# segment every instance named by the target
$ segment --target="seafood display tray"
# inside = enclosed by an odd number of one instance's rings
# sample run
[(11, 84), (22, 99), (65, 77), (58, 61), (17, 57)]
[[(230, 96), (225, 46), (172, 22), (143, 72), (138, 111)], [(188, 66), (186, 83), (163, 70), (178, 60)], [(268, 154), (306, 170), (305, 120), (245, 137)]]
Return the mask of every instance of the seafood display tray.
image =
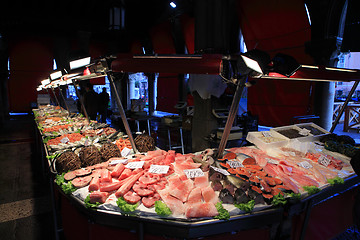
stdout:
[[(254, 144), (259, 148), (266, 151), (267, 150), (271, 148), (276, 148), (284, 146), (288, 144), (289, 140), (289, 139), (278, 133), (274, 131), (273, 132), (267, 131), (263, 131), (259, 132), (249, 132), (247, 136), (246, 140)], [(275, 141), (271, 141), (271, 139), (278, 139)], [(266, 139), (270, 139), (269, 142), (266, 142)]]
[[(139, 235), (139, 239), (143, 239), (140, 237), (149, 234), (160, 235), (168, 237), (173, 237), (183, 239), (204, 237), (219, 234), (235, 232), (250, 229), (255, 229), (273, 225), (277, 226), (280, 222), (283, 216), (283, 208), (267, 209), (257, 212), (232, 216), (228, 221), (214, 219), (202, 220), (175, 220), (146, 216), (127, 216), (120, 213), (106, 210), (96, 210), (87, 209), (82, 201), (74, 197), (64, 194), (60, 188), (56, 186), (57, 190), (62, 195), (64, 199), (68, 201), (90, 221), (93, 223), (126, 230), (135, 231)], [(67, 221), (71, 221), (71, 219), (67, 219)]]

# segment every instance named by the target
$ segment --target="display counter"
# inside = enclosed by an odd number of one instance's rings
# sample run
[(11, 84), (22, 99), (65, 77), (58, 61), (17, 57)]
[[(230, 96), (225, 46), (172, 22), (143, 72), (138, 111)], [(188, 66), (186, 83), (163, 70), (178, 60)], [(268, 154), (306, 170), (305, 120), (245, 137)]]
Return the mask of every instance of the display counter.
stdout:
[(322, 187), (320, 192), (309, 196), (305, 195), (298, 201), (288, 201), (286, 205), (277, 207), (271, 206), (248, 213), (232, 214), (229, 220), (208, 219), (179, 219), (163, 218), (156, 216), (147, 216), (128, 214), (110, 210), (87, 208), (83, 201), (71, 194), (66, 194), (54, 181), (57, 175), (54, 162), (51, 160), (47, 146), (43, 141), (44, 137), (39, 134), (37, 143), (43, 152), (44, 169), (50, 178), (52, 188), (56, 230), (58, 234), (62, 232), (66, 239), (97, 239), (108, 237), (130, 239), (196, 239), (200, 238), (213, 239), (225, 239), (253, 238), (260, 239), (330, 239), (344, 231), (353, 224), (353, 209), (355, 197), (359, 190), (360, 180), (355, 174), (345, 177), (343, 184)]

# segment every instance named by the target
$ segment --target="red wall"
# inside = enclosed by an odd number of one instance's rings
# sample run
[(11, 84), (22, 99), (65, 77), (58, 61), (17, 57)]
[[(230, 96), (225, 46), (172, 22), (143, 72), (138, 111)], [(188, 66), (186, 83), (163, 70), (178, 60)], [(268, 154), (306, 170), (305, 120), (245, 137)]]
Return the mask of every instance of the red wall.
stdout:
[[(285, 0), (252, 1), (250, 5), (247, 0), (237, 0), (237, 10), (240, 24), (248, 51), (255, 48), (268, 52), (273, 56), (278, 52), (294, 56), (300, 64), (312, 64), (313, 60), (309, 55), (305, 54), (305, 42), (310, 41), (311, 37), (311, 32), (305, 9), (303, 0), (295, 0), (291, 1)], [(311, 114), (312, 98), (311, 93), (312, 83), (303, 81), (265, 80), (260, 79), (255, 86), (248, 88), (248, 109), (254, 114), (259, 116), (259, 122), (261, 125), (274, 126), (281, 126), (291, 124), (291, 121), (294, 116)]]
[(37, 102), (37, 95), (36, 88), (42, 80), (48, 77), (53, 65), (52, 43), (52, 39), (41, 37), (32, 37), (18, 36), (10, 39), (9, 44), (10, 75), (8, 83), (9, 111), (16, 112), (26, 112), (30, 111), (30, 102)]
[[(178, 101), (178, 75), (176, 74), (159, 73), (157, 81), (157, 105), (156, 110), (168, 112), (173, 113), (177, 113), (177, 111), (174, 107)], [(152, 28), (150, 31), (154, 52), (158, 54), (174, 54), (176, 53), (173, 39), (171, 35), (171, 26), (169, 21), (160, 24)]]

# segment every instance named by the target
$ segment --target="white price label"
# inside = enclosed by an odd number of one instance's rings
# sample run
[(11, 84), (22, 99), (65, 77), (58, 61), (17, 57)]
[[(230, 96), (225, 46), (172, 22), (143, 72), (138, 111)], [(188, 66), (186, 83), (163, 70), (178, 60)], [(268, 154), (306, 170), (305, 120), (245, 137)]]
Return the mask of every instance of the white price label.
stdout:
[(265, 137), (272, 137), (270, 132), (269, 131), (265, 131), (261, 133), (263, 134), (262, 135)]
[(162, 174), (166, 174), (168, 172), (169, 168), (169, 166), (167, 165), (151, 165), (149, 171), (151, 173)]
[(299, 133), (300, 135), (307, 136), (309, 135), (311, 131), (305, 128), (304, 128), (300, 130)]
[(305, 161), (298, 163), (299, 166), (305, 168), (305, 169), (309, 169), (313, 167), (312, 166), (309, 162)]
[(97, 131), (96, 132), (97, 135), (101, 134), (104, 130), (103, 128)]
[(238, 161), (227, 161), (227, 164), (229, 164), (231, 168), (244, 167), (242, 163)]
[(115, 158), (111, 158), (109, 164), (110, 165), (116, 165), (120, 163), (125, 164), (128, 162), (128, 159), (124, 158), (126, 159)]
[(323, 155), (321, 155), (318, 160), (318, 163), (326, 167), (331, 163), (331, 160), (325, 156)]
[(230, 173), (224, 169), (219, 168), (211, 166), (211, 168), (215, 170), (215, 171), (227, 176), (228, 175), (230, 175)]
[(95, 143), (99, 142), (100, 139), (98, 138), (96, 138), (93, 142), (94, 145)]
[(273, 164), (277, 164), (275, 165), (279, 164), (279, 161), (269, 158), (266, 158), (267, 162)]
[(61, 143), (65, 143), (65, 144), (69, 142), (70, 141), (68, 137), (65, 137), (60, 140)]
[(126, 147), (121, 151), (121, 156), (125, 157), (129, 155), (131, 151), (132, 150)]
[(51, 119), (47, 119), (46, 118), (45, 123), (52, 123), (54, 121)]
[(142, 168), (144, 164), (145, 161), (135, 161), (137, 162), (132, 162), (128, 163), (125, 167), (131, 169)]
[(183, 170), (188, 179), (193, 178), (200, 177), (204, 176), (204, 172), (200, 169), (199, 168), (195, 169), (187, 169)]

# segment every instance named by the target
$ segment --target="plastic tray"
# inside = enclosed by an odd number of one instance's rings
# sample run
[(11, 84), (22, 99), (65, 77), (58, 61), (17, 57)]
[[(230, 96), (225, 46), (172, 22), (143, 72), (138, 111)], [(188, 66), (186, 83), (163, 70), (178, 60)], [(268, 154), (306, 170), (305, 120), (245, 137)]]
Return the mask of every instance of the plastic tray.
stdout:
[[(289, 140), (289, 139), (280, 134), (276, 132), (270, 131), (261, 131), (259, 132), (249, 132), (247, 136), (246, 140), (254, 144), (259, 148), (266, 151), (267, 150), (271, 148), (276, 148), (284, 146), (288, 144)], [(271, 136), (266, 136), (269, 135)]]
[(306, 135), (304, 135), (300, 134), (302, 130), (303, 129), (295, 125), (288, 125), (290, 126), (286, 126), (274, 128), (270, 129), (270, 132), (276, 132), (283, 136), (284, 137), (290, 140), (298, 140), (302, 142), (309, 141), (313, 141), (313, 136), (310, 132)]
[(323, 136), (329, 134), (330, 134), (330, 132), (311, 122), (312, 123), (306, 123), (296, 124), (296, 126), (302, 129), (304, 128), (310, 130), (312, 131), (310, 133), (312, 134), (313, 138), (312, 140), (317, 140)]

